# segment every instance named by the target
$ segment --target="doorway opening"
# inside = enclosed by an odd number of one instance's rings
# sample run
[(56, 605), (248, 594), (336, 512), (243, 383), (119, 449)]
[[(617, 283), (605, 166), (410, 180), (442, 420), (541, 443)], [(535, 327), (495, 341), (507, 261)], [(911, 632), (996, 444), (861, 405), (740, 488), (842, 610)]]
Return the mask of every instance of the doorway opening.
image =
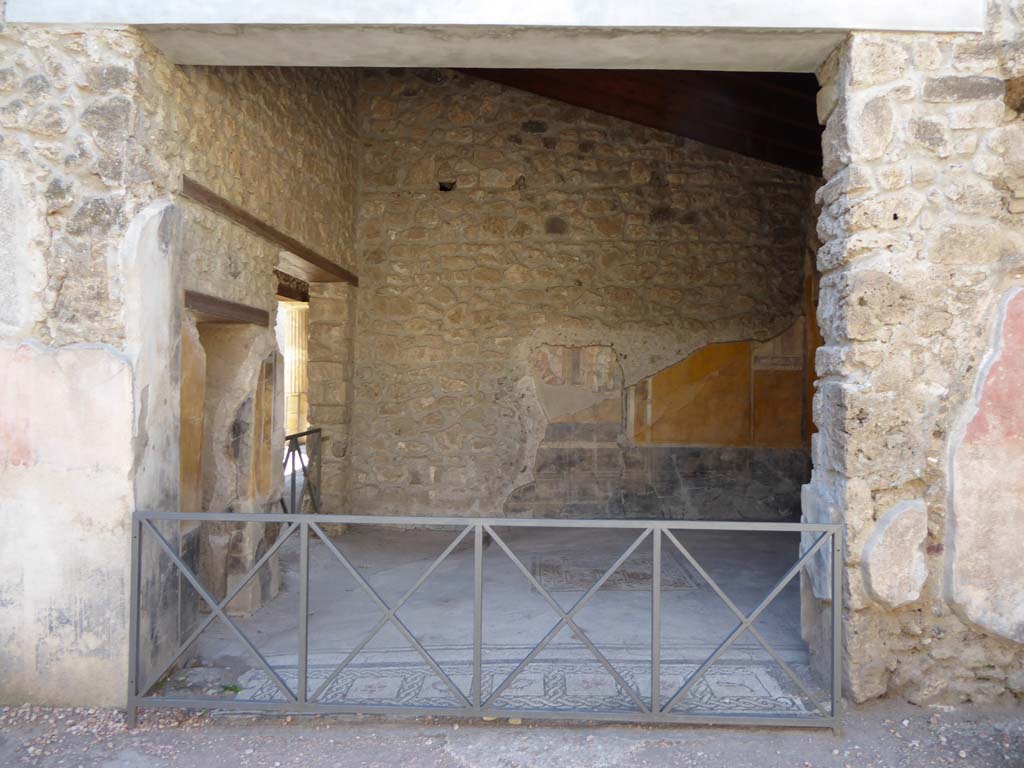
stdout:
[(219, 620), (188, 641), (187, 664), (169, 668), (157, 705), (208, 698), (240, 707), (249, 702), (341, 711), (440, 710), (480, 714), (507, 695), (505, 711), (652, 719), (776, 716), (788, 722), (834, 725), (835, 658), (834, 581), (836, 529), (800, 524), (800, 487), (809, 480), (816, 323), (814, 192), (820, 182), (820, 138), (811, 76), (653, 72), (365, 70), (353, 74), (361, 154), (353, 225), (360, 283), (355, 302), (308, 283), (307, 303), (278, 294), (276, 329), (284, 364), (275, 397), (288, 430), (319, 426), (321, 417), (344, 427), (344, 439), (331, 438), (323, 509), (231, 518), (217, 509), (189, 524), (268, 531), (238, 574), (254, 585), (261, 569), (277, 569), (279, 591), (245, 606), (228, 585), (216, 590), (196, 574), (195, 595)]

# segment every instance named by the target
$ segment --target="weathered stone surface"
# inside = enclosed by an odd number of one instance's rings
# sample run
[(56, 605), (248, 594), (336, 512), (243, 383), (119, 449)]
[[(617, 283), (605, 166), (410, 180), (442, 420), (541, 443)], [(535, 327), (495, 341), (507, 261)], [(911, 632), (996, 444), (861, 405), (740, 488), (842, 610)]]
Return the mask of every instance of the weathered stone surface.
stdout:
[(855, 65), (851, 67), (851, 85), (856, 88), (862, 87), (866, 88), (900, 79), (907, 73), (910, 56), (904, 46), (888, 41), (882, 37), (874, 39), (866, 35), (855, 37), (851, 43), (855, 51), (854, 56)]
[(850, 133), (850, 146), (853, 160), (872, 160), (882, 156), (892, 140), (895, 132), (895, 118), (891, 100), (885, 96), (877, 96), (867, 101), (858, 113)]
[(309, 357), (309, 416), (311, 424), (322, 428), (322, 480), (321, 491), (323, 511), (329, 513), (351, 512), (350, 493), (351, 473), (350, 430), (353, 396), (354, 347), (356, 290), (343, 284), (315, 284), (310, 286)]
[[(1015, 531), (1009, 498), (1018, 498), (1015, 440), (995, 428), (992, 443), (961, 438), (972, 415), (972, 384), (985, 358), (993, 307), (1007, 289), (1020, 284), (1022, 244), (1009, 201), (1024, 175), (1024, 153), (1020, 121), (1004, 109), (1002, 78), (1016, 76), (1024, 49), (1020, 15), (1013, 2), (990, 2), (986, 34), (966, 36), (857, 33), (819, 73), (820, 83), (836, 97), (824, 139), (826, 184), (822, 191), (819, 316), (825, 343), (818, 356), (820, 374), (813, 412), (819, 430), (813, 442), (814, 476), (804, 500), (806, 518), (828, 509), (846, 527), (846, 642), (848, 689), (856, 700), (893, 692), (919, 702), (987, 700), (1018, 693), (1005, 679), (1024, 661), (1013, 606), (1024, 605), (1007, 565), (1015, 556), (997, 548), (1014, 537), (996, 530)], [(927, 538), (899, 563), (884, 553), (899, 527), (878, 528), (889, 516), (878, 514), (908, 499), (918, 499), (927, 509), (927, 529), (945, 542)], [(825, 642), (822, 580), (812, 567), (803, 612), (806, 636), (813, 642)], [(905, 60), (888, 46), (905, 51), (910, 62), (888, 86), (877, 62), (886, 57)], [(865, 106), (878, 97), (892, 100), (892, 121), (876, 119)], [(964, 577), (957, 600), (951, 599), (950, 576), (956, 562)], [(923, 513), (912, 514), (915, 541), (921, 541)], [(968, 553), (961, 559), (953, 542), (960, 535)], [(965, 510), (964, 530), (959, 534), (959, 510)], [(937, 583), (946, 572), (946, 591)], [(1008, 580), (995, 583), (999, 569)]]
[(912, 138), (920, 145), (928, 150), (944, 157), (949, 151), (949, 140), (945, 125), (941, 120), (933, 118), (917, 118), (910, 121), (909, 126)]
[(989, 223), (964, 223), (956, 222), (937, 230), (930, 252), (932, 258), (936, 263), (953, 265), (962, 264), (991, 264), (1020, 252), (1022, 243), (999, 226)]
[(921, 500), (900, 502), (883, 514), (877, 522), (861, 554), (861, 562), (867, 590), (872, 599), (889, 608), (894, 608), (918, 600), (927, 575), (926, 555), (924, 549), (927, 536), (927, 505)]
[(1006, 90), (1003, 82), (1000, 78), (981, 76), (959, 76), (949, 75), (925, 80), (923, 95), (925, 101), (934, 102), (953, 102), (994, 99), (1001, 98)]
[(1024, 644), (1024, 571), (1015, 567), (1024, 531), (1024, 401), (1024, 290), (1017, 290), (1003, 303), (996, 336), (981, 374), (978, 392), (968, 406), (971, 417), (956, 440), (952, 463), (953, 498), (947, 538), (950, 558), (947, 564), (946, 585), (950, 601), (967, 621), (992, 633)]

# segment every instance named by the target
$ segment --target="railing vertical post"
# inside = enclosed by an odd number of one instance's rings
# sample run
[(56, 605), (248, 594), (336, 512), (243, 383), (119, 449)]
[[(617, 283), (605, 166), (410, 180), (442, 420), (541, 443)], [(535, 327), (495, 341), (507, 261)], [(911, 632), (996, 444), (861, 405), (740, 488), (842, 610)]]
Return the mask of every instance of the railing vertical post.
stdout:
[(308, 676), (307, 672), (308, 658), (308, 622), (309, 560), (309, 524), (303, 520), (300, 524), (300, 570), (299, 595), (298, 670), (298, 702), (305, 704), (308, 698), (307, 694)]
[(474, 564), (473, 665), (471, 699), (473, 708), (479, 712), (481, 706), (482, 670), (482, 626), (483, 596), (483, 526), (479, 523), (474, 526)]
[(660, 694), (661, 662), (661, 584), (662, 568), (661, 564), (662, 548), (662, 530), (656, 526), (653, 531), (652, 550), (652, 577), (651, 612), (651, 714), (657, 714), (661, 708)]
[(841, 527), (837, 527), (832, 530), (832, 654), (831, 709), (834, 734), (838, 736), (840, 732), (840, 715), (839, 710), (841, 699), (842, 671), (842, 613), (841, 609), (843, 570), (843, 551), (841, 531)]
[(290, 497), (291, 501), (289, 512), (296, 515), (296, 485), (295, 462), (295, 453), (297, 441), (294, 437), (289, 443), (289, 456), (291, 467)]
[(129, 728), (134, 728), (137, 723), (137, 699), (142, 692), (138, 691), (140, 643), (141, 560), (142, 542), (142, 523), (133, 517), (131, 527), (132, 532), (129, 594), (130, 602), (129, 633), (129, 672), (126, 721)]
[(322, 470), (322, 432), (318, 430), (315, 434), (316, 456), (316, 462), (315, 473), (316, 479), (313, 492), (316, 495), (317, 509), (322, 510), (321, 504), (322, 500), (321, 492)]

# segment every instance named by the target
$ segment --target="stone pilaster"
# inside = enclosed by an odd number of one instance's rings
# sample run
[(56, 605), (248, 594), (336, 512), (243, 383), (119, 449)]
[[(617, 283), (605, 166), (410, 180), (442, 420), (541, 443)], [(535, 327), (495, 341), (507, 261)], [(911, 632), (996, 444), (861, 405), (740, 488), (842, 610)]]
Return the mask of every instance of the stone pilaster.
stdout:
[[(985, 557), (986, 553), (957, 550), (952, 535), (957, 517), (991, 514), (993, 508), (956, 506), (953, 496), (954, 472), (949, 457), (991, 341), (1001, 298), (1023, 281), (1024, 227), (1013, 211), (1014, 190), (1020, 187), (1024, 125), (1004, 101), (1004, 81), (1024, 72), (1021, 7), (994, 3), (985, 35), (855, 34), (821, 69), (820, 117), (825, 124), (825, 185), (820, 191), (820, 322), (825, 344), (818, 352), (813, 478), (804, 495), (804, 519), (843, 521), (846, 528), (846, 604), (845, 643), (849, 691), (857, 701), (896, 692), (918, 701), (990, 700), (1013, 692), (1024, 660), (1024, 647), (964, 618), (946, 578), (961, 557)], [(877, 578), (863, 563), (885, 513), (903, 503), (926, 508), (926, 575), (921, 590), (896, 607), (866, 589), (866, 577)], [(886, 555), (909, 563), (920, 557), (918, 537), (906, 537), (905, 552)], [(991, 541), (1020, 531), (993, 531)], [(813, 619), (804, 628), (814, 641)]]
[(353, 353), (356, 289), (344, 283), (310, 284), (309, 337), (309, 426), (322, 428), (322, 504), (324, 513), (339, 514), (349, 512), (348, 497), (350, 481), (350, 463), (349, 446), (351, 417)]

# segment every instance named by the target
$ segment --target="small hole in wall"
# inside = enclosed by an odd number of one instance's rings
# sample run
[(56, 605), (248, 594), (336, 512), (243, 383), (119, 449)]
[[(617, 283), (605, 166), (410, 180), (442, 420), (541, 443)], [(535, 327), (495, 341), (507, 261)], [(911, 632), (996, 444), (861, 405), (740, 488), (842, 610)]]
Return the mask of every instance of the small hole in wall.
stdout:
[(898, 213), (893, 213), (892, 218), (895, 221), (899, 220), (899, 218)]
[(456, 185), (456, 181), (452, 180), (453, 181), (440, 181), (438, 185), (439, 191), (444, 192), (449, 192), (455, 189)]

